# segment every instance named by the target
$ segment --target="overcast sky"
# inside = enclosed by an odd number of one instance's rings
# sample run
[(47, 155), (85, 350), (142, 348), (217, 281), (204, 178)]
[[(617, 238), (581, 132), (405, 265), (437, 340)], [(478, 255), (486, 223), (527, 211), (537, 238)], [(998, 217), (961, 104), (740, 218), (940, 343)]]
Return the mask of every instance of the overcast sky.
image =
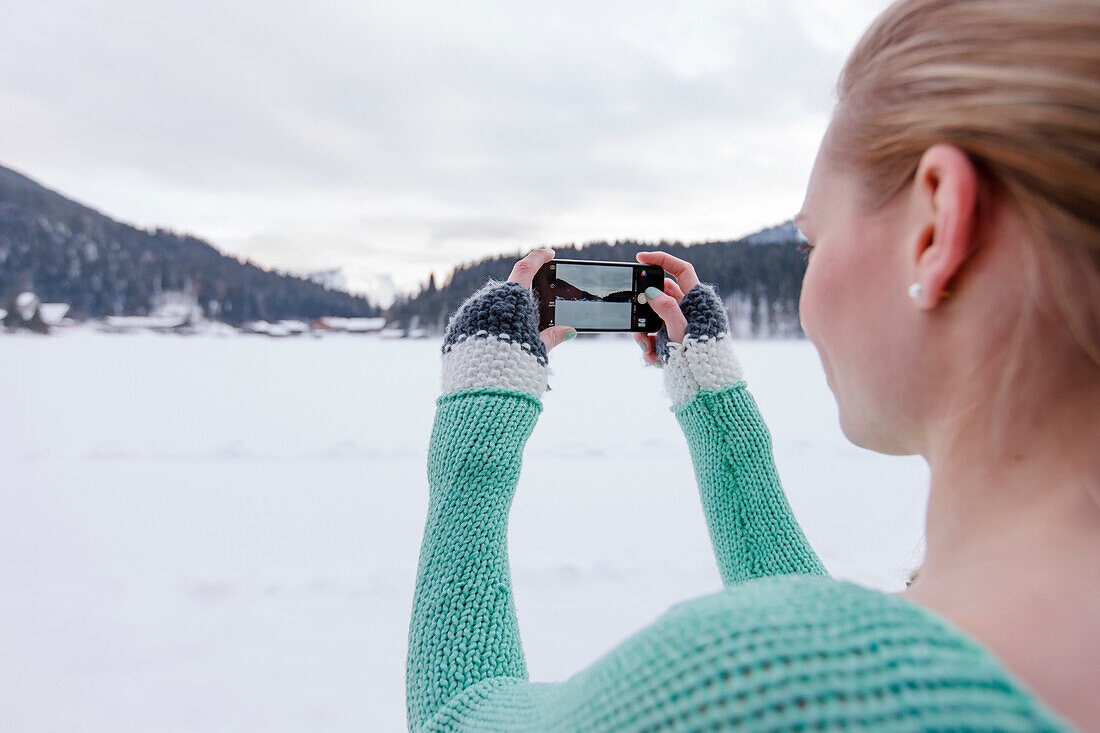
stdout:
[(0, 162), (123, 222), (195, 234), (224, 250), (285, 271), (343, 267), (352, 289), (375, 291), (387, 276), (405, 290), (486, 255), (602, 239), (705, 240), (733, 238), (791, 217), (800, 205), (813, 158), (832, 109), (834, 82), (847, 53), (886, 0), (791, 0), (660, 2), (374, 1), (53, 0), (7, 4), (0, 39)]

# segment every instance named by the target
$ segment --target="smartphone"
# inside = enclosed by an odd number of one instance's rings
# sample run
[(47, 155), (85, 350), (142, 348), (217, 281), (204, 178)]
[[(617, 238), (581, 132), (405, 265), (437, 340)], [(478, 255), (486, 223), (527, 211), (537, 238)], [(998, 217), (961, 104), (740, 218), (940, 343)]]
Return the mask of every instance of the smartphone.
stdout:
[(533, 286), (539, 305), (539, 331), (555, 325), (568, 325), (579, 331), (610, 332), (656, 332), (663, 323), (648, 304), (645, 290), (652, 286), (663, 292), (665, 276), (664, 268), (639, 263), (554, 259), (543, 265), (533, 278)]

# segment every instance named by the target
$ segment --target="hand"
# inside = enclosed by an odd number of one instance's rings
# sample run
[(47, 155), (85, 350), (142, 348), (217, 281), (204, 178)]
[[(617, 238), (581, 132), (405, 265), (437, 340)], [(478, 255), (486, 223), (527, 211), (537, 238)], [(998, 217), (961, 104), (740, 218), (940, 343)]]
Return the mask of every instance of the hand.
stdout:
[[(664, 279), (664, 292), (649, 300), (649, 304), (665, 324), (669, 341), (682, 343), (687, 329), (687, 320), (679, 305), (685, 294), (691, 291), (700, 281), (692, 265), (688, 262), (663, 252), (639, 252), (636, 257), (642, 264), (662, 266), (666, 273), (673, 276), (676, 280)], [(656, 334), (634, 332), (633, 339), (644, 346), (644, 359), (647, 365), (653, 365), (658, 363), (656, 351)]]
[[(515, 264), (508, 279), (509, 282), (519, 283), (529, 290), (532, 286), (534, 276), (543, 265), (553, 259), (555, 251), (545, 248), (540, 248), (531, 252)], [(548, 351), (563, 341), (567, 333), (577, 334), (576, 330), (568, 326), (557, 325), (546, 329), (540, 332), (539, 336)]]

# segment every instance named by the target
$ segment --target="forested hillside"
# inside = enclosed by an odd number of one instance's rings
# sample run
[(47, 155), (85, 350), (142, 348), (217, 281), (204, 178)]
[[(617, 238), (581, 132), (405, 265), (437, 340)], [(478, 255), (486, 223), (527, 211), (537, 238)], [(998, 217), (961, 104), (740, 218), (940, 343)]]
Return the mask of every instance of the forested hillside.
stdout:
[[(383, 316), (404, 327), (419, 325), (435, 335), (442, 334), (448, 314), (490, 277), (505, 279), (522, 252), (496, 256), (457, 267), (442, 285), (433, 278), (416, 294), (400, 296), (390, 308), (383, 310), (364, 299), (304, 278), (273, 272), (221, 253), (203, 240), (164, 229), (147, 231), (117, 221), (42, 186), (17, 172), (0, 166), (0, 308), (26, 289), (34, 292), (43, 300), (69, 303), (74, 318), (148, 314), (164, 293), (182, 293), (194, 300), (207, 317), (233, 323), (291, 318), (311, 319), (323, 316)], [(736, 240), (693, 244), (622, 241), (555, 247), (556, 257), (633, 262), (638, 251), (659, 249), (692, 262), (702, 280), (715, 285), (727, 304), (734, 336), (802, 336), (797, 307), (807, 256), (798, 250), (799, 234), (790, 222)]]
[[(772, 337), (803, 337), (798, 315), (798, 304), (807, 257), (798, 247), (801, 241), (792, 223), (786, 223), (737, 240), (686, 245), (681, 243), (598, 242), (580, 246), (554, 247), (556, 258), (634, 262), (636, 252), (658, 249), (691, 262), (701, 280), (716, 286), (726, 303), (734, 336)], [(485, 283), (488, 277), (506, 279), (521, 252), (489, 258), (456, 268), (443, 286), (437, 286), (433, 277), (418, 294), (399, 298), (387, 313), (390, 319), (409, 325), (415, 319), (420, 326), (441, 334), (447, 316), (471, 293)]]
[(162, 229), (148, 231), (124, 224), (65, 197), (8, 168), (0, 167), (0, 308), (22, 290), (34, 291), (43, 301), (68, 302), (75, 318), (94, 318), (109, 315), (146, 315), (162, 292), (175, 291), (192, 296), (207, 317), (237, 324), (254, 319), (314, 318), (322, 316), (376, 316), (381, 311), (365, 299), (325, 287), (307, 279), (273, 272), (223, 254), (203, 240)]

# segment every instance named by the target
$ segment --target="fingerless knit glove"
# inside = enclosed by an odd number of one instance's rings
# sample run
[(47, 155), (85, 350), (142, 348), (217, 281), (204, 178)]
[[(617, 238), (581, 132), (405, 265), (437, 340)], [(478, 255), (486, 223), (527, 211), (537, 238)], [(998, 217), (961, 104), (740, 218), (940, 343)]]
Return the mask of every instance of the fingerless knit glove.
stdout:
[(743, 370), (732, 348), (728, 317), (723, 303), (712, 285), (701, 283), (685, 294), (679, 305), (687, 320), (687, 330), (682, 344), (668, 340), (667, 326), (663, 325), (656, 334), (656, 357), (664, 366), (664, 381), (666, 390), (674, 406), (688, 401), (700, 390), (714, 390), (744, 379)]
[(549, 370), (547, 349), (539, 336), (537, 303), (531, 291), (519, 283), (498, 281), (490, 278), (488, 283), (465, 300), (448, 320), (442, 351), (441, 393), (446, 394), (462, 390), (493, 389), (524, 392), (537, 398), (550, 388), (548, 384)]

